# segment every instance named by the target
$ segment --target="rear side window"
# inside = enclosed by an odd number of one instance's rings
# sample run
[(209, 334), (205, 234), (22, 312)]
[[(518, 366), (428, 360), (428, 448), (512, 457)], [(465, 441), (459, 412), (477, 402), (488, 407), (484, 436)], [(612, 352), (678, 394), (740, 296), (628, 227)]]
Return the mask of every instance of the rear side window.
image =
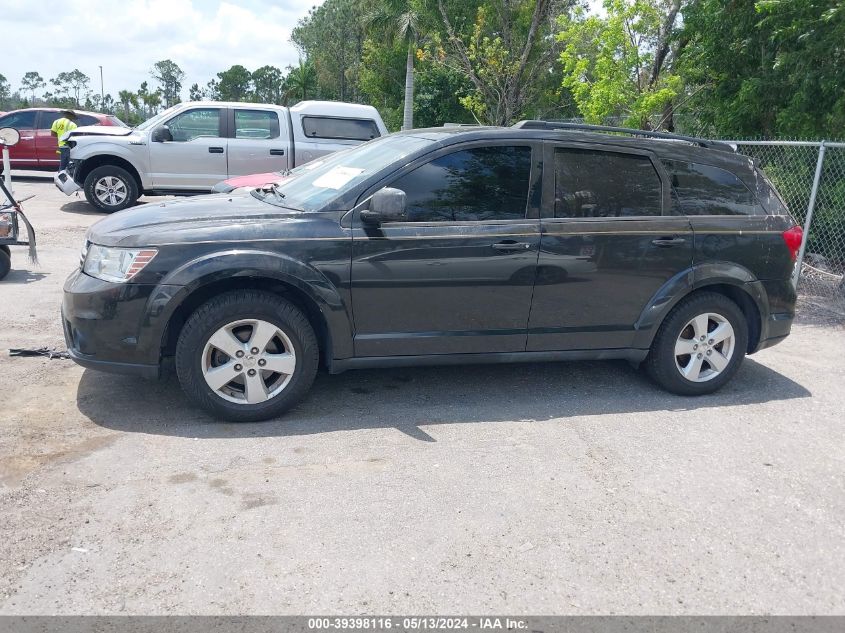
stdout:
[(101, 122), (97, 118), (89, 115), (78, 115), (76, 120), (77, 126), (84, 126), (97, 125)]
[(602, 151), (568, 148), (555, 149), (555, 218), (623, 217), (662, 215), (662, 187), (660, 178), (648, 156)]
[(665, 159), (664, 163), (670, 175), (672, 184), (673, 214), (682, 215), (756, 215), (764, 213), (754, 195), (736, 175), (726, 170), (708, 165)]
[(757, 198), (763, 206), (767, 213), (774, 215), (789, 215), (788, 208), (770, 180), (758, 167), (755, 171), (757, 182)]
[(274, 139), (279, 137), (280, 133), (280, 126), (278, 116), (276, 112), (261, 110), (246, 110), (234, 109), (235, 123), (235, 138), (246, 139)]
[(0, 118), (0, 127), (11, 127), (19, 130), (22, 129), (34, 129), (35, 125), (36, 111), (24, 111), (10, 114), (4, 117)]
[(370, 119), (339, 118), (333, 117), (303, 116), (302, 120), (303, 130), (306, 137), (311, 138), (318, 138), (366, 141), (381, 136), (374, 120)]
[(454, 152), (439, 157), (417, 168), (390, 184), (406, 193), (408, 220), (418, 222), (481, 221), (523, 219), (526, 214), (531, 163), (531, 148), (526, 146), (503, 146), (499, 147), (482, 147)]

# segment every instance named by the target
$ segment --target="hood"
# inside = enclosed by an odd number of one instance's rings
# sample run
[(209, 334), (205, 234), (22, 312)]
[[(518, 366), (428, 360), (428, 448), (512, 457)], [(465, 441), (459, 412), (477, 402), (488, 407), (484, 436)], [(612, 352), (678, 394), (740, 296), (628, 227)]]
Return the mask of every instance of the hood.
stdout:
[(116, 126), (91, 125), (89, 126), (80, 126), (71, 131), (67, 135), (68, 138), (93, 135), (98, 136), (127, 136), (133, 133), (134, 129)]
[(295, 223), (302, 218), (302, 212), (266, 203), (247, 193), (233, 195), (207, 195), (147, 204), (117, 212), (93, 225), (88, 232), (87, 239), (93, 243), (109, 246), (154, 246), (163, 244), (258, 239), (265, 238), (268, 222), (272, 222), (278, 229), (278, 222), (285, 220)]

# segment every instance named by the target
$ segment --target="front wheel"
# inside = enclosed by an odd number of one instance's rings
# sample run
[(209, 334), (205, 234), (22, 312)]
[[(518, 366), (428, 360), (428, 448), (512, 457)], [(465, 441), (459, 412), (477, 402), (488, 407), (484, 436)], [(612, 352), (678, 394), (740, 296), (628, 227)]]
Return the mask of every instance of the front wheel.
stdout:
[(716, 391), (729, 381), (737, 371), (746, 353), (748, 341), (748, 325), (745, 317), (738, 305), (720, 293), (700, 292), (689, 297), (678, 304), (668, 315), (659, 329), (645, 363), (646, 372), (661, 386), (671, 392), (682, 395), (702, 395)]
[(316, 375), (319, 353), (317, 341), (312, 328), (303, 313), (291, 303), (273, 294), (251, 290), (228, 292), (213, 298), (196, 310), (185, 324), (178, 339), (176, 353), (176, 370), (182, 388), (194, 402), (216, 417), (234, 422), (252, 422), (268, 419), (282, 414), (301, 400), (310, 388)]
[(92, 170), (85, 179), (83, 188), (85, 196), (88, 202), (100, 210), (109, 213), (121, 210), (135, 204), (139, 196), (138, 186), (133, 176), (123, 168), (112, 165), (103, 165)]

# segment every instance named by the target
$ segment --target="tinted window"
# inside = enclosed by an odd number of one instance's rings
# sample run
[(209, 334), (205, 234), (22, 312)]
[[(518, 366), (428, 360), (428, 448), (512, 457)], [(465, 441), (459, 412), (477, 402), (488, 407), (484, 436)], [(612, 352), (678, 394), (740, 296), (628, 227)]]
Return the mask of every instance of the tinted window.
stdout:
[(555, 217), (579, 218), (584, 217), (619, 217), (660, 215), (662, 211), (662, 188), (660, 179), (650, 159), (646, 156), (592, 150), (572, 149), (555, 149)]
[(478, 148), (456, 152), (439, 157), (413, 170), (390, 185), (406, 192), (409, 221), (473, 221), (519, 219), (525, 217), (531, 164), (531, 148), (522, 146)]
[(353, 140), (368, 140), (381, 136), (374, 120), (368, 119), (359, 119), (305, 116), (302, 120), (303, 130), (306, 137), (313, 138), (323, 138)]
[(24, 112), (19, 112), (10, 114), (0, 119), (0, 127), (11, 127), (17, 129), (34, 129), (36, 113), (35, 111), (28, 111)]
[(219, 137), (220, 110), (213, 108), (191, 110), (178, 115), (167, 123), (173, 141), (190, 141), (202, 137)]
[(235, 117), (235, 138), (256, 139), (271, 139), (278, 138), (280, 134), (280, 127), (277, 113), (271, 111), (253, 110), (236, 110), (234, 111)]
[(54, 121), (62, 117), (63, 116), (61, 112), (47, 111), (42, 111), (38, 120), (39, 129), (46, 130), (50, 130)]
[(124, 122), (117, 117), (112, 115), (108, 115), (107, 118), (110, 123), (115, 126), (124, 127), (128, 127)]
[(77, 115), (76, 122), (79, 127), (84, 126), (97, 125), (101, 122), (97, 118), (89, 115)]
[(734, 173), (718, 168), (701, 164), (667, 160), (663, 162), (670, 174), (673, 190), (673, 213), (681, 215), (746, 215), (761, 214), (762, 210), (753, 194), (739, 179)]

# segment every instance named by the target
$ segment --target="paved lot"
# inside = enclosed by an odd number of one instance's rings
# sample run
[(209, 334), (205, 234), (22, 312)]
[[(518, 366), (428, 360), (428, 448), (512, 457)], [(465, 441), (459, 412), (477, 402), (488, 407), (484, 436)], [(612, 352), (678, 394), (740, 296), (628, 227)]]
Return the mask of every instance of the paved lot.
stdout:
[(19, 182), (18, 194), (38, 193), (26, 206), (39, 234), (41, 267), (28, 266), (22, 249), (13, 249), (13, 272), (0, 289), (0, 613), (462, 613), (845, 613), (845, 363), (845, 330), (804, 324), (784, 343), (747, 360), (733, 384), (716, 395), (691, 400), (664, 394), (623, 362), (361, 371), (319, 378), (308, 400), (282, 420), (247, 425), (217, 424), (187, 405), (174, 381), (157, 383), (83, 370), (66, 360), (8, 358), (7, 347), (63, 347), (58, 311), (62, 281), (75, 266), (86, 227), (99, 218), (83, 201), (63, 197), (47, 180)]

